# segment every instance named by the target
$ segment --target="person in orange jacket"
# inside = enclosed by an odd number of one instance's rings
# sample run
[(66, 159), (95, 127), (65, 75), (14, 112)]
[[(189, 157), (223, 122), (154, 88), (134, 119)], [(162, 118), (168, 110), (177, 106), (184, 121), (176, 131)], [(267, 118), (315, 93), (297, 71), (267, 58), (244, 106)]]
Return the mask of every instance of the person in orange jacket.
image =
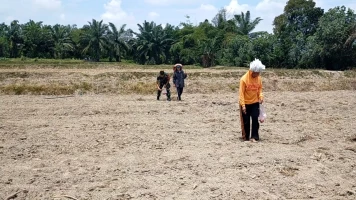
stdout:
[[(240, 115), (242, 134), (243, 139), (246, 141), (250, 141), (255, 142), (259, 140), (259, 123), (258, 119), (259, 113), (259, 106), (263, 103), (262, 82), (260, 74), (265, 69), (265, 65), (263, 65), (261, 61), (256, 59), (250, 63), (250, 69), (244, 74), (240, 80), (239, 95)], [(250, 119), (252, 119), (252, 123), (251, 138), (250, 136)]]

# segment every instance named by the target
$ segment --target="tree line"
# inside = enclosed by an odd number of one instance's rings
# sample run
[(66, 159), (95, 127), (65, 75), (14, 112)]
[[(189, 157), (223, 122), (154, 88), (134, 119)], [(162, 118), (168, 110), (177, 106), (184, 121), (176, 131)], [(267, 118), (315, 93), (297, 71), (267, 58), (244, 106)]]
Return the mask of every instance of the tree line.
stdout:
[(31, 20), (24, 24), (20, 24), (16, 19), (8, 25), (4, 23), (0, 24), (0, 57), (7, 58), (43, 58), (66, 59), (84, 59), (92, 61), (98, 61), (102, 59), (119, 62), (123, 59), (132, 61), (139, 64), (152, 65), (180, 63), (187, 65), (200, 65), (204, 67), (209, 67), (217, 65), (230, 66), (245, 66), (255, 58), (259, 58), (264, 64), (278, 68), (316, 68), (332, 70), (343, 70), (355, 67), (356, 59), (356, 14), (349, 8), (338, 6), (327, 11), (315, 6), (315, 2), (311, 0), (289, 0), (286, 5), (282, 14), (276, 17), (273, 22), (273, 33), (263, 32), (253, 32), (254, 28), (264, 20), (260, 18), (251, 19), (249, 11), (234, 15), (231, 19), (228, 19), (226, 10), (221, 9), (211, 21), (207, 20), (195, 25), (189, 21), (189, 17), (177, 27), (169, 24), (163, 25), (145, 21), (138, 25), (138, 32), (127, 29), (125, 24), (119, 27), (112, 23), (106, 23), (94, 19), (79, 29), (76, 25), (63, 25), (57, 24), (53, 26)]

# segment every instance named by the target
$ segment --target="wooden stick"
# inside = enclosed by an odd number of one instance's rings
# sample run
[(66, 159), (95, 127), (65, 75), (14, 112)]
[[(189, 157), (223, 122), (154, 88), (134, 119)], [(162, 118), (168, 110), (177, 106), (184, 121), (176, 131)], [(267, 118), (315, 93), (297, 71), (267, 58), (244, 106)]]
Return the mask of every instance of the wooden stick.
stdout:
[(45, 99), (54, 99), (63, 98), (76, 97), (73, 95), (68, 95), (66, 96), (62, 96), (48, 97), (43, 98)]
[(8, 200), (16, 198), (17, 196), (21, 191), (19, 191), (11, 195), (9, 195), (9, 196), (4, 199), (7, 200)]
[(75, 200), (79, 200), (78, 199), (68, 195), (64, 195), (63, 197), (65, 197), (69, 199)]

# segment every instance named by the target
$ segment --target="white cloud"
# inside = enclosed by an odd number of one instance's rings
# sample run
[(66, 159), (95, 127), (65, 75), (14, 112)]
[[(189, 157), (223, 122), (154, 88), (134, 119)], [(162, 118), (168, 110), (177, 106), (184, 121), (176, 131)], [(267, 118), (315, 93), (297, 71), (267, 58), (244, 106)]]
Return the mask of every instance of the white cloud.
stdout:
[(160, 16), (158, 13), (154, 12), (150, 12), (148, 15), (151, 20), (156, 18)]
[(263, 20), (255, 27), (257, 28), (253, 31), (267, 31), (271, 33), (272, 33), (273, 25), (274, 18), (280, 15), (284, 12), (284, 8), (286, 4), (287, 0), (261, 0), (257, 5), (256, 7), (251, 10), (251, 18), (252, 20), (258, 17), (259, 17)]
[(62, 20), (65, 20), (66, 17), (64, 13), (63, 12), (60, 16), (61, 21)]
[(314, 0), (314, 2), (315, 2), (317, 7), (324, 7), (324, 3), (323, 0)]
[(144, 0), (145, 3), (150, 4), (156, 6), (165, 6), (179, 4), (179, 5), (188, 4), (199, 4), (200, 2), (204, 2), (204, 0)]
[(12, 16), (8, 16), (7, 18), (6, 16), (5, 23), (9, 24), (14, 20), (16, 19)]
[[(258, 25), (255, 30), (256, 31), (265, 31), (272, 32), (273, 26), (273, 22), (275, 18), (276, 17), (284, 13), (284, 8), (287, 4), (287, 0), (260, 0), (260, 1), (255, 8), (251, 9), (251, 18), (261, 17), (263, 19)], [(352, 4), (350, 0), (340, 0), (336, 1), (326, 0), (314, 0), (315, 4), (316, 2), (316, 7), (321, 7), (326, 12), (331, 8), (338, 6), (344, 5), (351, 8), (356, 9), (356, 4), (352, 5), (353, 3)]]
[(61, 0), (33, 0), (33, 3), (36, 7), (50, 10), (55, 10), (60, 8), (62, 3)]
[(124, 24), (127, 24), (127, 28), (136, 28), (137, 24), (137, 23), (134, 16), (130, 14), (130, 15), (125, 12), (121, 7), (122, 0), (112, 0), (106, 4), (104, 4), (105, 12), (105, 13), (101, 15), (101, 17), (106, 23), (111, 22), (115, 24), (120, 26)]
[[(111, 22), (118, 26), (127, 24), (127, 28), (137, 29), (137, 24), (141, 24), (145, 20), (152, 21), (163, 25), (167, 23), (174, 25), (179, 25), (179, 23), (187, 20), (184, 16), (190, 16), (190, 22), (197, 25), (207, 19), (211, 21), (222, 7), (228, 11), (227, 17), (232, 18), (234, 14), (250, 11), (252, 20), (258, 17), (263, 19), (259, 24), (254, 31), (265, 31), (272, 32), (272, 25), (274, 18), (283, 13), (283, 10), (288, 0), (255, 0), (251, 1), (243, 0), (139, 0), (95, 0), (0, 0), (1, 4), (0, 9), (0, 18), (7, 24), (15, 19), (20, 21), (20, 23), (25, 23), (30, 19), (37, 21), (44, 21), (45, 24), (54, 24), (58, 23), (65, 24), (77, 24), (81, 26), (92, 19), (103, 19), (106, 23)], [(356, 0), (314, 0), (317, 7), (322, 7), (326, 13), (330, 8), (343, 5), (356, 11)], [(136, 6), (138, 2), (142, 2), (140, 6)]]
[(286, 4), (285, 0), (262, 0), (262, 1), (258, 3), (256, 7), (256, 11), (261, 12), (265, 12), (282, 13)]
[(112, 0), (108, 3), (103, 5), (106, 11), (102, 16), (102, 18), (107, 19), (122, 19), (126, 17), (127, 15), (127, 13), (122, 10), (121, 5), (121, 0)]
[(211, 11), (216, 11), (216, 9), (213, 5), (207, 4), (201, 4), (200, 9), (200, 10)]
[(201, 4), (198, 8), (181, 11), (183, 13), (184, 11), (184, 16), (186, 15), (190, 17), (189, 21), (195, 25), (198, 25), (198, 23), (203, 22), (204, 22), (205, 19), (208, 19), (210, 21), (212, 20), (214, 16), (218, 13), (218, 9), (214, 6), (209, 4)]
[(9, 23), (13, 20), (17, 20), (21, 23), (25, 23), (29, 20), (39, 21), (43, 21), (47, 24), (51, 24), (58, 23), (60, 12), (62, 8), (63, 0), (15, 0), (0, 0), (1, 4), (0, 9), (0, 19), (3, 19), (3, 22)]
[[(206, 4), (199, 4), (194, 7), (190, 6), (185, 6), (181, 7), (175, 6), (169, 9), (161, 9), (159, 15), (160, 13), (160, 16), (154, 20), (157, 24), (165, 25), (167, 23), (175, 26), (179, 26), (181, 22), (187, 22), (188, 20), (193, 24), (198, 26), (200, 22), (204, 22), (205, 19), (212, 20), (214, 16), (218, 13), (218, 9), (214, 5), (208, 4), (204, 3)], [(185, 17), (189, 16), (189, 19)], [(195, 0), (190, 0), (193, 1)], [(142, 21), (144, 20), (143, 18)]]
[(327, 12), (329, 9), (344, 5), (344, 6), (353, 10), (356, 11), (356, 3), (355, 1), (347, 0), (330, 1), (326, 0), (314, 0), (316, 3), (316, 7), (320, 7), (324, 9), (324, 12)]
[(356, 2), (348, 2), (350, 3), (345, 5), (346, 7), (352, 9), (356, 14)]
[(238, 1), (239, 0), (231, 0), (230, 4), (227, 6), (225, 6), (225, 8), (227, 12), (228, 15), (240, 14), (242, 12), (247, 12), (249, 10), (249, 6), (246, 4), (244, 4), (240, 5)]
[(165, 5), (169, 4), (169, 0), (145, 0), (145, 2), (150, 4), (157, 5)]

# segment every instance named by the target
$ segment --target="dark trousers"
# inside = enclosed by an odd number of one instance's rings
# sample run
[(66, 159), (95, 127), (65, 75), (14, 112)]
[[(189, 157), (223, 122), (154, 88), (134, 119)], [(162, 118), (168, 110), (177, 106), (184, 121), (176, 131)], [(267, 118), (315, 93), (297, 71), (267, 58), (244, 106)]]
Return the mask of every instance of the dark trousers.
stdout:
[(259, 132), (258, 134), (259, 128), (259, 123), (258, 119), (259, 113), (259, 103), (255, 103), (253, 104), (245, 105), (246, 109), (246, 114), (242, 113), (243, 122), (244, 128), (243, 126), (246, 135), (245, 136), (245, 140), (249, 140), (250, 138), (250, 121), (252, 118), (252, 125), (251, 138), (256, 139), (254, 140), (259, 140)]
[(181, 100), (181, 96), (183, 92), (183, 87), (177, 87), (178, 99), (179, 100)]
[[(170, 84), (168, 83), (166, 84), (166, 88), (167, 94), (166, 92), (167, 100), (170, 100), (171, 97), (169, 96), (171, 96), (170, 91)], [(157, 99), (158, 101), (161, 95), (162, 90), (161, 92), (161, 90), (157, 90)], [(162, 89), (164, 85), (160, 85), (160, 87), (158, 88)]]

